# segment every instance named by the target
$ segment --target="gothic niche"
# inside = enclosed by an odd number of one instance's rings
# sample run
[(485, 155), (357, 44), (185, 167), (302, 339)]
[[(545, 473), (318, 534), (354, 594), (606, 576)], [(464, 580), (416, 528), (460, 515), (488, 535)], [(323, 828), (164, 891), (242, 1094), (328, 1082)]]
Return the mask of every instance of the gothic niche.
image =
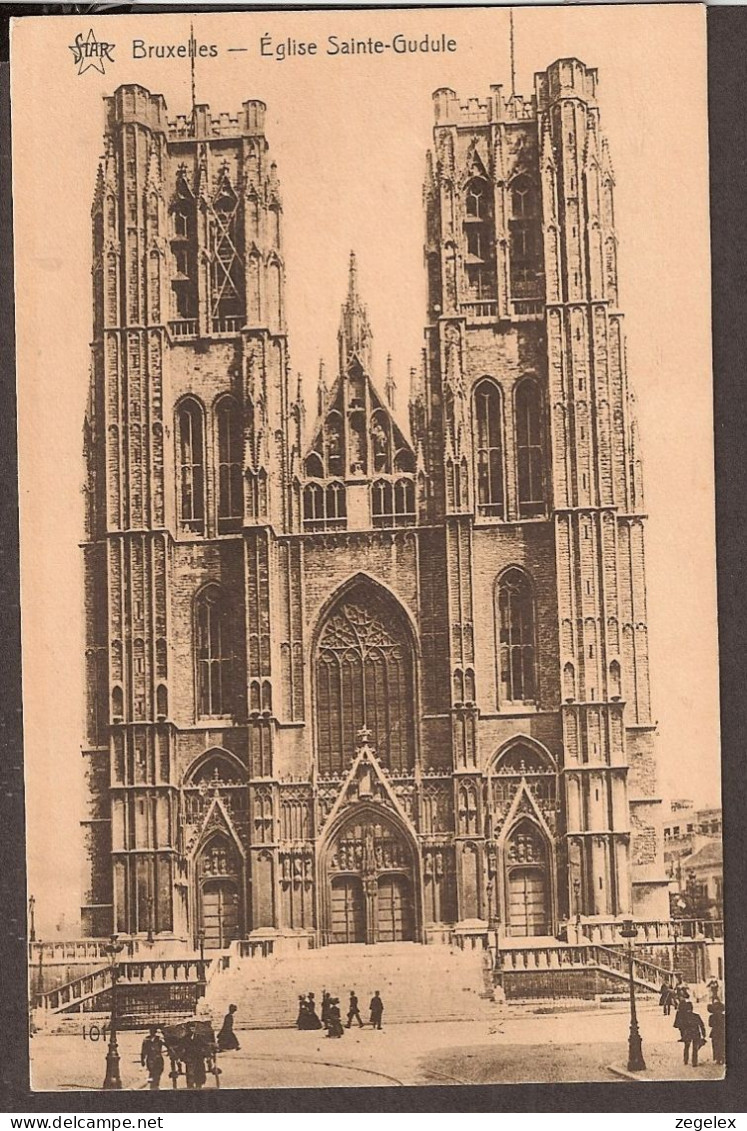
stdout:
[(334, 604), (323, 625), (315, 657), (317, 752), (318, 769), (321, 776), (339, 776), (352, 762), (357, 744), (357, 731), (367, 726), (372, 733), (371, 742), (381, 766), (395, 774), (407, 773), (414, 767), (414, 660), (411, 640), (403, 615), (394, 603), (380, 596), (364, 583), (350, 590)]
[(416, 870), (414, 866), (414, 850), (406, 835), (383, 815), (367, 811), (361, 815), (351, 817), (332, 841), (327, 854), (326, 882), (325, 933), (329, 943), (364, 943), (412, 941), (416, 938)]
[(218, 796), (234, 824), (244, 826), (246, 818), (246, 772), (236, 756), (227, 751), (216, 748), (202, 755), (188, 772), (184, 787), (184, 825), (197, 827), (204, 821), (213, 799)]
[(500, 830), (518, 790), (523, 782), (537, 805), (550, 829), (555, 833), (557, 809), (557, 770), (550, 755), (536, 747), (519, 742), (514, 744), (497, 757), (491, 769), (489, 790), (494, 832)]

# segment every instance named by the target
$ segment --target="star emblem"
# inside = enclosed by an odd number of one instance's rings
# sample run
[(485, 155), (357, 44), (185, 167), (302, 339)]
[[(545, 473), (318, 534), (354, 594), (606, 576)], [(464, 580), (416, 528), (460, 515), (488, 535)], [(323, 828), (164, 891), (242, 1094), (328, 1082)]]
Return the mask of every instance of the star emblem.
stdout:
[(93, 28), (90, 28), (86, 39), (81, 32), (76, 36), (74, 44), (68, 46), (74, 57), (74, 61), (78, 68), (78, 76), (83, 74), (92, 67), (103, 75), (105, 71), (104, 60), (114, 61), (110, 53), (115, 45), (96, 40)]

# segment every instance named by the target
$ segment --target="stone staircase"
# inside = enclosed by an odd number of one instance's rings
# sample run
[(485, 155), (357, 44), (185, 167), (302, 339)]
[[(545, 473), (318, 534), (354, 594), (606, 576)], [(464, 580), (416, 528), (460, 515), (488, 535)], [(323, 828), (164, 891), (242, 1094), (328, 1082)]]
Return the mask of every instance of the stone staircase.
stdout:
[(384, 1023), (485, 1019), (497, 1010), (493, 998), (490, 958), (486, 951), (465, 950), (447, 945), (424, 946), (414, 943), (372, 945), (332, 945), (324, 948), (258, 958), (240, 958), (233, 954), (209, 980), (204, 1005), (218, 1024), (230, 1003), (238, 1006), (237, 1023), (240, 1028), (278, 1028), (295, 1026), (299, 995), (314, 992), (319, 1010), (323, 988), (340, 999), (340, 1009), (345, 1023), (349, 990), (356, 990), (364, 1023), (368, 1021), (368, 1004), (375, 990), (379, 990), (385, 1007)]

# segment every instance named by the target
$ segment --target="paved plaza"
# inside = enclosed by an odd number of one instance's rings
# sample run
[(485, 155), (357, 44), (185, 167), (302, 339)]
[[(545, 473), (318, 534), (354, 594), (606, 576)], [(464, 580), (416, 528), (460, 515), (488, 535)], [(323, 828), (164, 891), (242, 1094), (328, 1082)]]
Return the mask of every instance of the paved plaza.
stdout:
[[(291, 1029), (237, 1030), (241, 1050), (219, 1055), (221, 1088), (393, 1086), (428, 1084), (477, 1084), (498, 1083), (620, 1081), (626, 1079), (628, 1016), (623, 1009), (595, 1009), (575, 1012), (531, 1013), (524, 1006), (492, 1020), (392, 1025), (380, 1031), (351, 1029), (339, 1040), (329, 1040), (320, 1033)], [(104, 1076), (106, 1047), (76, 1034), (54, 1035), (39, 1033), (31, 1041), (32, 1079), (34, 1090), (99, 1090)], [(712, 1062), (710, 1043), (701, 1050), (703, 1062), (697, 1069), (682, 1064), (682, 1047), (677, 1041), (671, 1018), (664, 1018), (655, 1006), (644, 1006), (639, 1015), (647, 1068), (641, 1079), (721, 1079), (724, 1069)], [(140, 1067), (139, 1051), (144, 1034), (127, 1032), (119, 1036), (122, 1081), (124, 1089), (146, 1089), (146, 1071)], [(161, 1085), (172, 1086), (165, 1071)], [(208, 1087), (214, 1086), (214, 1077), (208, 1077)]]

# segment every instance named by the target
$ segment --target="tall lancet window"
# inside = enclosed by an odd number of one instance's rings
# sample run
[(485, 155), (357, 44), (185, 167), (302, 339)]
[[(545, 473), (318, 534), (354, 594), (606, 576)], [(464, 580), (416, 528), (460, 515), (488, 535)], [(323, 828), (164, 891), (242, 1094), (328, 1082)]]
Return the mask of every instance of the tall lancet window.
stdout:
[(520, 568), (512, 567), (500, 576), (496, 589), (496, 626), (498, 638), (498, 653), (501, 702), (532, 702), (536, 699), (534, 600), (530, 579)]
[(470, 299), (494, 299), (496, 292), (496, 281), (494, 247), (494, 214), (492, 190), (488, 181), (481, 177), (474, 177), (467, 184), (464, 195), (464, 228), (465, 255), (464, 260)]
[(476, 495), (479, 514), (491, 517), (504, 517), (503, 424), (502, 398), (499, 387), (490, 378), (485, 378), (476, 385), (473, 397), (473, 415)]
[(514, 401), (516, 438), (518, 511), (521, 517), (529, 517), (543, 514), (545, 510), (544, 491), (544, 461), (541, 395), (537, 383), (530, 379), (525, 379), (516, 386)]
[(242, 327), (244, 314), (244, 264), (239, 250), (241, 243), (240, 204), (239, 197), (229, 181), (227, 168), (223, 168), (218, 189), (212, 203), (210, 223), (211, 241), (211, 312), (213, 323), (213, 332), (232, 332)]
[(322, 628), (315, 659), (316, 741), (319, 773), (327, 775), (343, 773), (352, 762), (358, 742), (358, 730), (365, 725), (371, 732), (371, 741), (382, 764), (393, 773), (410, 771), (414, 764), (414, 665), (412, 647), (401, 615), (396, 606), (361, 586), (334, 605)]
[(183, 528), (194, 533), (204, 534), (205, 526), (204, 428), (202, 406), (192, 398), (187, 398), (180, 403), (177, 412), (177, 434), (179, 473), (179, 518)]
[(182, 324), (172, 328), (179, 337), (194, 333), (197, 327), (191, 323), (197, 316), (196, 264), (197, 260), (196, 235), (196, 206), (193, 194), (187, 182), (186, 170), (183, 166), (178, 170), (174, 196), (171, 205), (171, 223), (170, 238), (173, 261), (171, 282), (173, 294), (173, 315)]
[(233, 659), (230, 644), (231, 637), (230, 608), (221, 588), (211, 583), (199, 593), (195, 602), (195, 653), (196, 671), (197, 713), (199, 717), (219, 716), (230, 714), (233, 708), (232, 681), (232, 669)]
[(544, 295), (544, 279), (538, 192), (530, 177), (522, 174), (513, 179), (510, 186), (510, 217), (509, 221), (510, 243), (510, 284), (513, 298), (538, 298)]
[(242, 469), (242, 456), (243, 438), (240, 413), (237, 403), (230, 397), (222, 397), (216, 408), (216, 421), (218, 468), (218, 533), (234, 531), (240, 528), (243, 515)]

